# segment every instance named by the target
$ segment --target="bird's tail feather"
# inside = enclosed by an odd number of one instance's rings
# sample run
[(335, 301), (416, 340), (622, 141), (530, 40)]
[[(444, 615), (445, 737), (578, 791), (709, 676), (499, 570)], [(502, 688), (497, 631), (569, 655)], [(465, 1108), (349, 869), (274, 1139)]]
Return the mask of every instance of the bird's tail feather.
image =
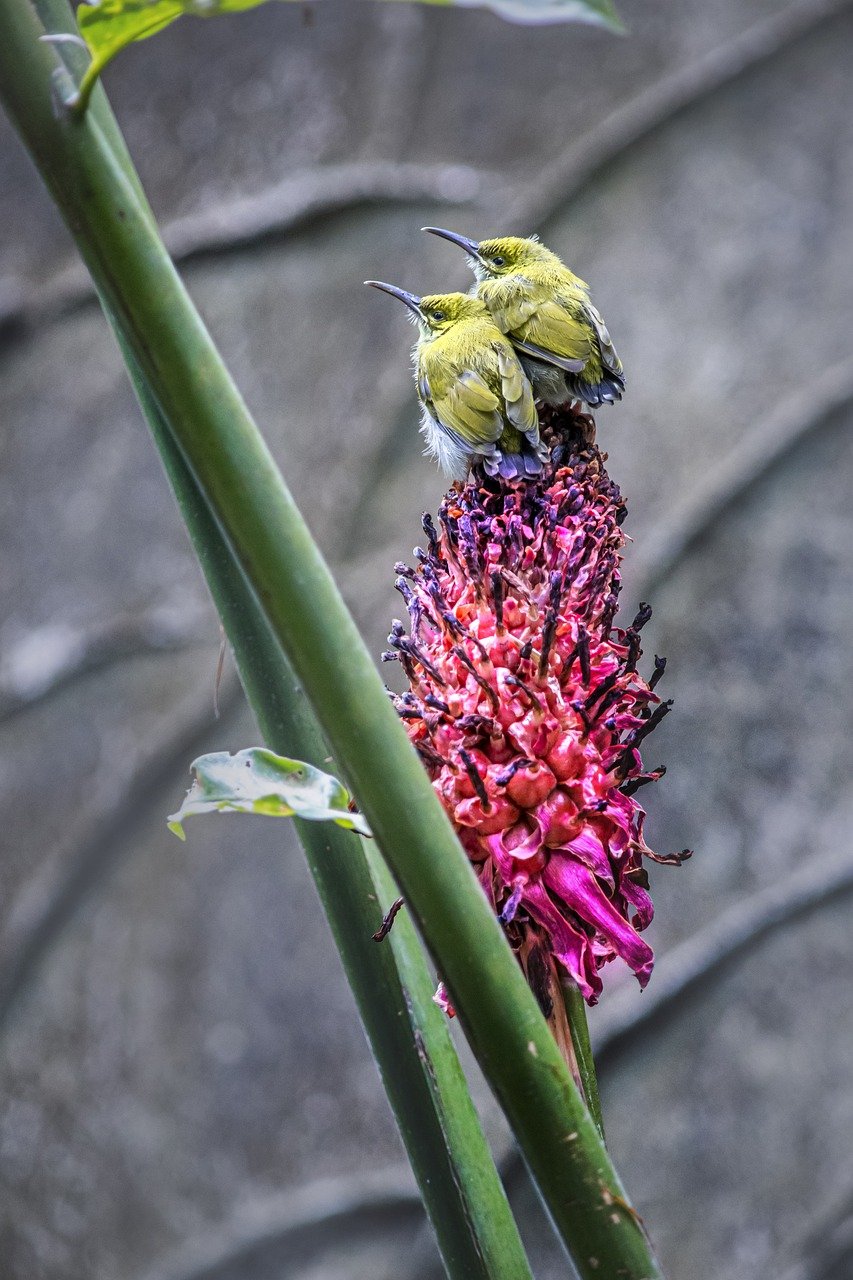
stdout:
[(508, 452), (498, 451), (495, 456), (482, 458), (483, 470), (492, 477), (499, 477), (504, 480), (510, 480), (539, 475), (548, 456), (545, 446), (534, 446), (525, 441), (520, 452)]
[(606, 403), (612, 404), (621, 399), (625, 388), (624, 376), (609, 371), (598, 383), (587, 382), (582, 379), (568, 377), (567, 381), (574, 395), (593, 408)]

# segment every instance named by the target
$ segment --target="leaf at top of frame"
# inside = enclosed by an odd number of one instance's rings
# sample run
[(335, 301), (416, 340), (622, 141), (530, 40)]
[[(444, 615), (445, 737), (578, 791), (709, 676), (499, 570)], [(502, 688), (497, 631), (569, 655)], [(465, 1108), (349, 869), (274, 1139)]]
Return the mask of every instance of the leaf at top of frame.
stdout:
[[(184, 14), (205, 17), (255, 8), (267, 0), (95, 0), (80, 5), (77, 11), (78, 24), (98, 71), (128, 44), (150, 37)], [(485, 8), (511, 21), (529, 24), (572, 21), (596, 25), (619, 31), (622, 27), (612, 0), (421, 0), (425, 3)]]

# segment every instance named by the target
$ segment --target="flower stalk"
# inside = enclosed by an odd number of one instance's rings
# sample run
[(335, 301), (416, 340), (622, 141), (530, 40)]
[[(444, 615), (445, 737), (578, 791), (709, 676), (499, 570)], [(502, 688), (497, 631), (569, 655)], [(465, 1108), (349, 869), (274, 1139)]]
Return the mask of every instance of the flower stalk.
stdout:
[(578, 987), (570, 978), (561, 977), (563, 1003), (568, 1025), (577, 1077), (591, 1115), (603, 1140), (605, 1135), (599, 1089), (589, 1033), (585, 1001)]
[[(391, 901), (397, 889), (373, 842), (363, 840), (334, 826), (296, 820), (295, 824), (416, 1178), (450, 1280), (532, 1280), (519, 1235), (445, 1022), (433, 1002), (431, 972), (411, 920), (401, 920), (386, 945), (378, 948), (373, 940), (383, 904)], [(163, 464), (236, 658), (243, 686), (265, 740), (276, 749), (294, 751), (317, 767), (329, 764), (328, 749), (303, 693), (216, 524), (128, 350), (124, 352), (137, 395), (159, 449)]]

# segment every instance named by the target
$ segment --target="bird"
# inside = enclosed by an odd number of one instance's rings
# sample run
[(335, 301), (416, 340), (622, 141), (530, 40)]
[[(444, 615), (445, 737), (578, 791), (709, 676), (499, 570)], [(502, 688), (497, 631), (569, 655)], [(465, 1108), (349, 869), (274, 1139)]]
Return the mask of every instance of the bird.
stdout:
[(443, 228), (427, 227), (422, 229), (457, 244), (467, 253), (477, 281), (474, 290), (486, 305), (500, 330), (510, 338), (532, 383), (535, 394), (542, 403), (555, 406), (579, 399), (592, 408), (621, 399), (625, 386), (624, 370), (601, 314), (591, 302), (587, 283), (572, 273), (537, 237), (510, 236), (476, 241)]
[(479, 464), (487, 475), (507, 480), (540, 474), (550, 454), (540, 438), (538, 415), (531, 385), (509, 340), (499, 330), (481, 298), (460, 292), (419, 296), (385, 282), (370, 280), (364, 283), (390, 294), (407, 305), (420, 332), (413, 350), (417, 393), (422, 409), (421, 431), (427, 443), (426, 451), (452, 480), (465, 482), (472, 467)]

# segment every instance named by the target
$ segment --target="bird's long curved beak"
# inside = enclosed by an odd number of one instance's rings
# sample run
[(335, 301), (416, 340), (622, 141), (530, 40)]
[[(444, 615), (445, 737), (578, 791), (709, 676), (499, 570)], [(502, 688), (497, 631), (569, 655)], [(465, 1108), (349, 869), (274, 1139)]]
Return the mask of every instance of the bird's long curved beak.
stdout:
[(422, 230), (426, 232), (443, 238), (461, 247), (466, 253), (475, 258), (479, 258), (479, 243), (472, 240), (460, 234), (445, 229), (434, 227), (423, 227)]
[(384, 282), (372, 280), (364, 281), (365, 284), (378, 289), (387, 293), (401, 301), (411, 310), (417, 315), (421, 314), (420, 308), (421, 298), (405, 290), (393, 285)]

